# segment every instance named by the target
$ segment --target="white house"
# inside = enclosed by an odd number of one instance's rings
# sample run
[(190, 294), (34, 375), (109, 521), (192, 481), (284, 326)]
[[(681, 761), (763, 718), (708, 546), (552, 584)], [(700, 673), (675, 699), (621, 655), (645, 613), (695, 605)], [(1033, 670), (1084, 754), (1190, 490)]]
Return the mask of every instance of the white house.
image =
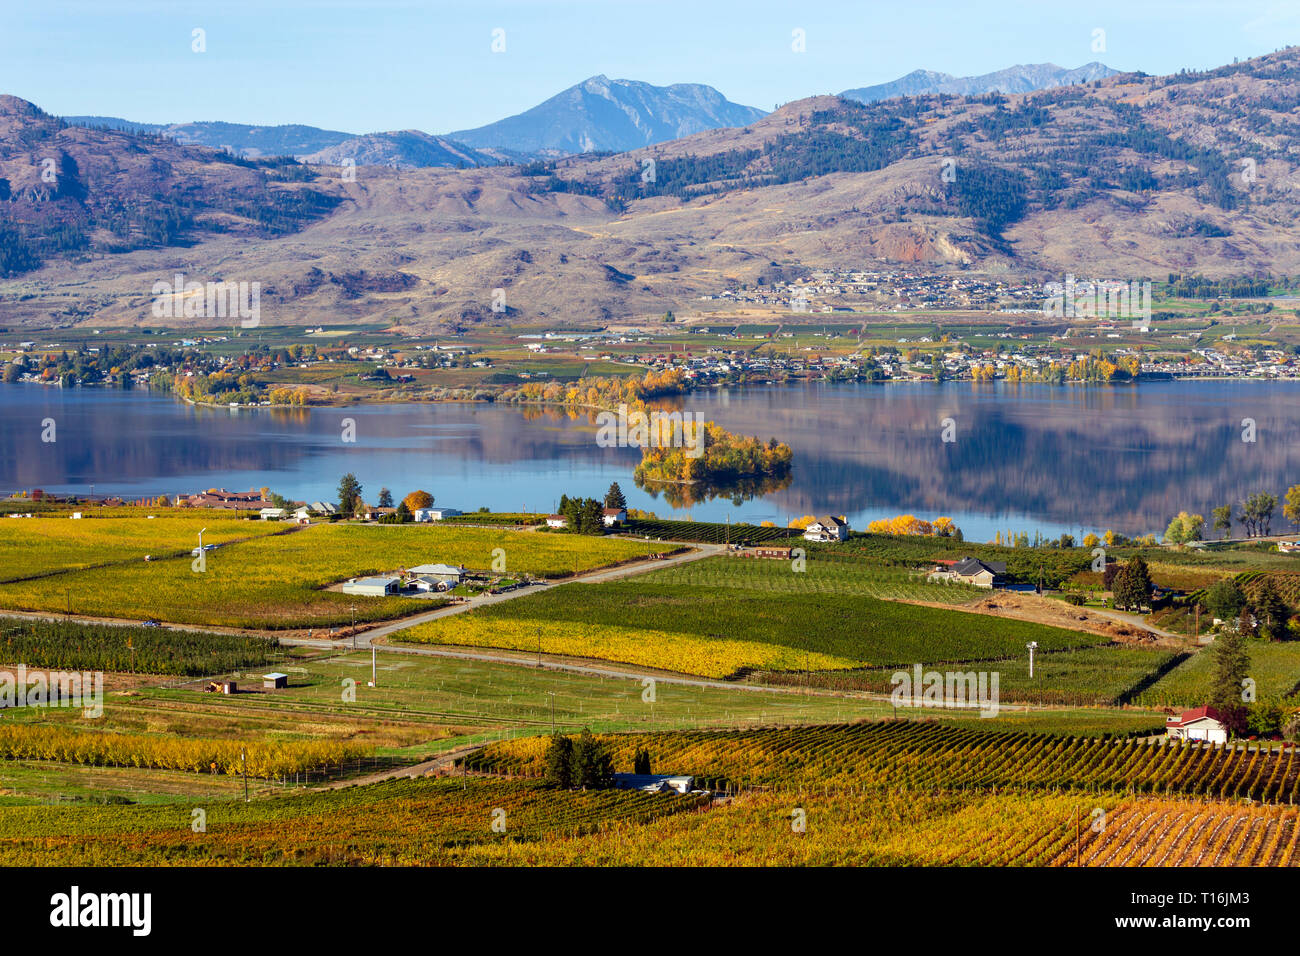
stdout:
[(567, 518), (561, 515), (553, 514), (546, 517), (546, 524), (548, 528), (562, 529), (568, 526)]
[(674, 793), (687, 794), (696, 788), (693, 776), (679, 776), (651, 774), (614, 773), (614, 786), (619, 789), (635, 789), (655, 793)]
[(846, 520), (836, 516), (827, 515), (821, 517), (806, 527), (803, 537), (807, 540), (825, 542), (846, 540), (848, 536), (849, 526)]
[(1222, 719), (1222, 715), (1212, 707), (1204, 706), (1184, 711), (1177, 717), (1167, 719), (1166, 728), (1167, 737), (1171, 739), (1200, 740), (1223, 744), (1228, 742), (1228, 728)]
[(370, 596), (384, 596), (397, 593), (400, 585), (400, 578), (384, 575), (383, 577), (370, 577), (350, 580), (342, 586), (342, 591), (348, 594)]
[(421, 565), (407, 569), (408, 579), (418, 588), (422, 590), (443, 590), (454, 587), (460, 583), (464, 573), (462, 568), (443, 564), (434, 563)]
[(603, 511), (603, 522), (606, 528), (619, 524), (625, 524), (627, 521), (627, 513), (625, 508), (605, 508)]
[(462, 515), (462, 511), (452, 508), (437, 508), (432, 507), (428, 508), (416, 509), (413, 513), (413, 517), (416, 522), (429, 522), (442, 520), (443, 518)]

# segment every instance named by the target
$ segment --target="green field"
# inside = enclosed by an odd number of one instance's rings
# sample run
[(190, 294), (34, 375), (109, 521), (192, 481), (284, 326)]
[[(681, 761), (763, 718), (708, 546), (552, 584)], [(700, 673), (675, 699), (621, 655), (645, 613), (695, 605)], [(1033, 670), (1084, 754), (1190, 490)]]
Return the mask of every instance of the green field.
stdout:
[(35, 513), (33, 518), (6, 518), (0, 521), (0, 582), (37, 576), (45, 573), (129, 561), (142, 561), (146, 555), (156, 558), (189, 553), (197, 547), (199, 530), (206, 528), (203, 538), (205, 545), (285, 531), (285, 524), (234, 518), (229, 515), (160, 509), (155, 517), (109, 517), (88, 508), (83, 519), (72, 519), (69, 512)]
[[(981, 665), (981, 669), (998, 673), (1000, 699), (1009, 702), (1030, 702), (1043, 704), (1111, 706), (1129, 703), (1143, 693), (1182, 661), (1185, 655), (1179, 652), (1121, 646), (1099, 646), (1036, 654), (1034, 676), (1029, 678), (1027, 654), (1023, 653), (1011, 658)], [(847, 690), (859, 690), (890, 693), (894, 686), (891, 680), (896, 668), (877, 669), (815, 674), (810, 679), (813, 686)], [(758, 678), (782, 682), (779, 675), (759, 674)], [(797, 675), (788, 679), (797, 682), (802, 679)]]
[(576, 583), (412, 628), (399, 636), (402, 641), (513, 648), (589, 657), (717, 677), (743, 674), (749, 670), (823, 670), (996, 659), (1020, 654), (1031, 639), (1047, 650), (1094, 646), (1106, 640), (1095, 635), (1009, 619), (883, 600), (863, 592), (933, 594), (939, 599), (970, 596), (966, 590), (926, 584), (889, 572), (874, 580), (870, 568), (810, 561), (806, 572), (793, 572), (782, 562), (722, 557), (596, 586)]
[[(1204, 704), (1210, 692), (1213, 666), (1213, 645), (1202, 649), (1137, 697), (1136, 702), (1149, 706), (1189, 707)], [(1271, 643), (1257, 640), (1248, 640), (1245, 645), (1250, 658), (1248, 676), (1256, 681), (1258, 699), (1290, 695), (1300, 687), (1300, 642)]]
[(642, 546), (616, 539), (488, 529), (395, 525), (318, 524), (284, 535), (227, 545), (207, 554), (205, 571), (196, 574), (189, 557), (51, 574), (38, 579), (0, 584), (0, 608), (31, 611), (56, 611), (110, 618), (156, 618), (176, 623), (254, 628), (297, 628), (342, 625), (351, 621), (354, 607), (357, 621), (385, 620), (438, 607), (437, 599), (367, 598), (322, 589), (347, 579), (435, 561), (485, 570), (503, 555), (507, 573), (554, 577), (642, 556)]

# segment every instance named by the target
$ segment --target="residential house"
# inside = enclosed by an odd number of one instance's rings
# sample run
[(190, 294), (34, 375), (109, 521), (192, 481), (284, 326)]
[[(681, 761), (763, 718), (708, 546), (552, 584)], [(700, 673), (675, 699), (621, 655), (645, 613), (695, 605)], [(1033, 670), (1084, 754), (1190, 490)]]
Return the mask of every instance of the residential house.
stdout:
[(1170, 739), (1201, 740), (1213, 743), (1226, 744), (1228, 740), (1228, 728), (1220, 713), (1211, 706), (1203, 706), (1184, 711), (1176, 717), (1169, 717), (1166, 724), (1166, 736)]
[(611, 527), (615, 525), (624, 524), (627, 522), (627, 511), (623, 508), (605, 508), (603, 511), (603, 522), (605, 527)]
[(421, 565), (407, 569), (405, 577), (408, 582), (419, 590), (447, 590), (459, 584), (464, 576), (464, 569), (460, 567), (434, 563)]
[(948, 581), (986, 588), (993, 588), (1006, 574), (1006, 562), (984, 561), (970, 557), (965, 557), (958, 561), (941, 560), (936, 562), (936, 568), (927, 576), (930, 581)]
[(560, 529), (567, 528), (568, 524), (567, 520), (564, 516), (556, 514), (546, 516), (546, 524), (548, 528)]
[(848, 538), (849, 526), (845, 518), (829, 515), (820, 517), (805, 528), (804, 535), (805, 540), (822, 542), (843, 541)]

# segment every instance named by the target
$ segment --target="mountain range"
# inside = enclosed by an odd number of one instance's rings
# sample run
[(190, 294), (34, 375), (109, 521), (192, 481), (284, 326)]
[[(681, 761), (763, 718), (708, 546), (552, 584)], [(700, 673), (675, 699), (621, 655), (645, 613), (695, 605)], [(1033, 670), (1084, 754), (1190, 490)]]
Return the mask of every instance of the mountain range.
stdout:
[(716, 308), (701, 297), (827, 269), (913, 269), (1059, 280), (1067, 274), (1124, 280), (1187, 272), (1211, 277), (1300, 274), (1300, 48), (1289, 49), (1211, 70), (1160, 76), (1128, 73), (1023, 93), (927, 94), (869, 102), (828, 95), (794, 101), (741, 127), (714, 128), (616, 153), (590, 152), (516, 165), (357, 170), (219, 153), (148, 131), (89, 129), (66, 123), (15, 97), (0, 97), (0, 313), (8, 325), (152, 324), (149, 289), (172, 276), (259, 281), (264, 324), (367, 322), (420, 330), (464, 328), (479, 323), (633, 321)]
[[(700, 84), (651, 85), (647, 83), (598, 75), (567, 89), (525, 112), (476, 128), (436, 136), (415, 129), (358, 135), (303, 125), (258, 126), (226, 122), (143, 123), (107, 116), (71, 116), (62, 118), (73, 125), (163, 135), (182, 144), (222, 149), (250, 159), (289, 155), (308, 162), (339, 165), (345, 162), (394, 168), (483, 165), (596, 152), (623, 152), (713, 129), (745, 126), (766, 115), (763, 110), (730, 102), (715, 88)], [(1070, 70), (1047, 64), (1017, 66), (981, 76), (963, 78), (921, 69), (890, 83), (845, 91), (842, 96), (864, 102), (941, 92), (969, 95), (991, 92), (1018, 93), (1103, 78), (1116, 72), (1097, 62)]]
[(1050, 63), (1019, 65), (983, 75), (962, 77), (926, 70), (917, 70), (891, 82), (844, 91), (840, 95), (847, 99), (868, 103), (900, 97), (943, 93), (964, 96), (972, 96), (993, 92), (1008, 94), (1023, 93), (1103, 79), (1118, 72), (1097, 61), (1074, 69), (1065, 69)]

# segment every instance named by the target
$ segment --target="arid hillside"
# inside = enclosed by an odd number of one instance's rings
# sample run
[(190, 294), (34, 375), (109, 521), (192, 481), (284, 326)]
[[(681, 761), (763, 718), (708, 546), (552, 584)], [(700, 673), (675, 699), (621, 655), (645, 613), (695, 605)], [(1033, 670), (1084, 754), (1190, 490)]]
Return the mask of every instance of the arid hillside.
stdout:
[[(524, 321), (605, 322), (691, 312), (701, 295), (773, 275), (796, 276), (811, 268), (908, 266), (1051, 277), (1065, 274), (1127, 280), (1190, 271), (1212, 276), (1300, 273), (1300, 118), (1300, 51), (1291, 49), (1210, 72), (1162, 77), (1122, 74), (1081, 85), (1012, 96), (928, 95), (863, 104), (829, 96), (797, 101), (743, 128), (716, 130), (626, 153), (493, 168), (391, 170), (236, 161), (210, 151), (127, 133), (68, 128), (13, 97), (0, 100), (0, 275), (0, 316), (6, 324), (151, 324), (152, 286), (181, 272), (190, 280), (260, 281), (264, 324), (372, 321), (418, 329)], [(55, 189), (40, 179), (50, 157), (59, 171)]]

